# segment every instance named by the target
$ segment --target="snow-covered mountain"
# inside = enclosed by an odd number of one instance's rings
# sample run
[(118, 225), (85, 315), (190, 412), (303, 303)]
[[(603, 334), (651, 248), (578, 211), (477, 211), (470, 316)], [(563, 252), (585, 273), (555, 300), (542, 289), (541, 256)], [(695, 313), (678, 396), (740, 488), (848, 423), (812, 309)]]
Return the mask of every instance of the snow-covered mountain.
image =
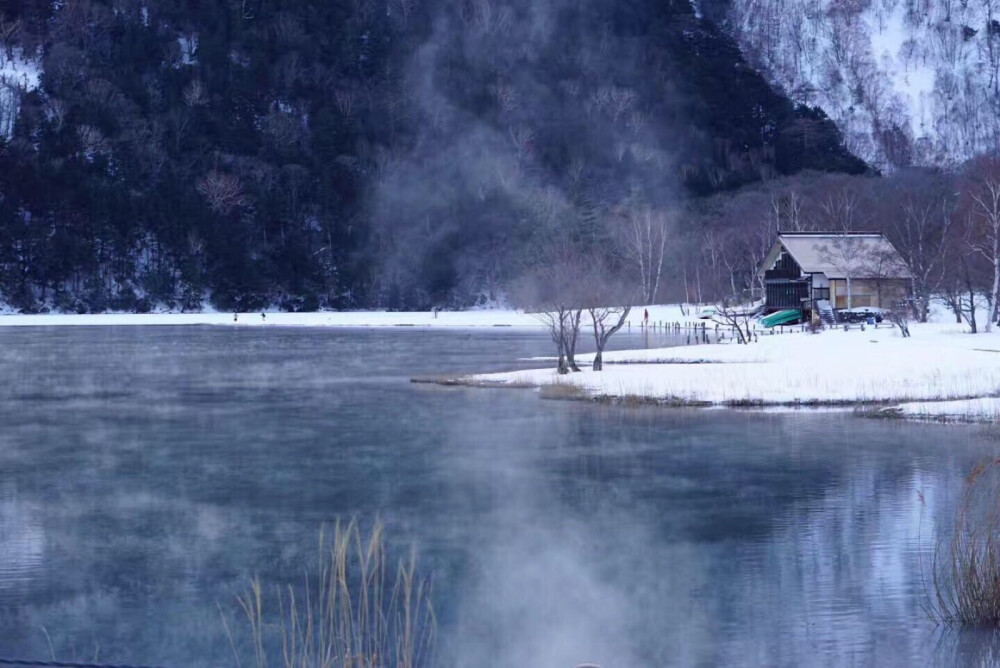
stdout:
[(794, 100), (821, 107), (839, 126), (851, 151), (876, 167), (887, 168), (909, 164), (953, 164), (1000, 144), (1000, 0), (731, 0), (721, 20), (735, 36), (748, 59)]

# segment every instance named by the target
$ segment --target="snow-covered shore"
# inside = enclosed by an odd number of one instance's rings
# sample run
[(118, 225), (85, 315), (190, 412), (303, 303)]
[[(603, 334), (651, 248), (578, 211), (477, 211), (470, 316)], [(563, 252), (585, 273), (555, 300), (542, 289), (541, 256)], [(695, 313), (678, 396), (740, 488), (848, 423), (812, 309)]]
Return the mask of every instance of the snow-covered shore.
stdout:
[[(296, 327), (341, 327), (364, 328), (391, 327), (460, 328), (507, 327), (540, 330), (544, 325), (538, 318), (518, 310), (485, 310), (422, 312), (373, 311), (314, 312), (305, 313), (267, 312), (263, 318), (261, 313), (239, 313), (235, 321), (233, 313), (204, 312), (198, 313), (103, 314), (60, 314), (26, 315), (20, 314), (0, 315), (0, 327), (97, 326), (190, 326), (194, 325)], [(678, 306), (647, 306), (651, 322), (694, 322), (698, 317), (688, 308), (685, 316)], [(632, 311), (631, 319), (633, 327), (638, 327), (643, 314), (643, 306)]]
[(466, 328), (501, 327), (539, 328), (541, 324), (535, 317), (513, 311), (483, 310), (481, 311), (439, 312), (436, 318), (432, 312), (397, 312), (363, 311), (291, 313), (285, 312), (267, 312), (263, 318), (261, 313), (241, 313), (234, 319), (234, 313), (211, 313), (89, 314), (0, 315), (0, 327), (105, 326), (195, 326), (199, 325), (249, 327), (439, 327)]
[[(760, 336), (758, 342), (747, 346), (731, 343), (605, 353), (605, 371), (595, 373), (584, 366), (583, 372), (560, 376), (552, 368), (473, 376), (468, 382), (542, 387), (555, 386), (565, 394), (576, 394), (594, 398), (668, 404), (743, 406), (899, 405), (891, 415), (942, 419), (961, 410), (962, 420), (993, 421), (1000, 411), (1000, 371), (1000, 333), (968, 335), (960, 324), (911, 324), (912, 337), (904, 339), (896, 328), (888, 326), (831, 330), (815, 334), (801, 332)], [(588, 362), (591, 356), (579, 356), (580, 362)]]
[(982, 397), (978, 398), (944, 401), (904, 403), (893, 407), (882, 409), (881, 414), (890, 417), (897, 417), (914, 420), (931, 421), (950, 423), (995, 423), (1000, 422), (1000, 397)]

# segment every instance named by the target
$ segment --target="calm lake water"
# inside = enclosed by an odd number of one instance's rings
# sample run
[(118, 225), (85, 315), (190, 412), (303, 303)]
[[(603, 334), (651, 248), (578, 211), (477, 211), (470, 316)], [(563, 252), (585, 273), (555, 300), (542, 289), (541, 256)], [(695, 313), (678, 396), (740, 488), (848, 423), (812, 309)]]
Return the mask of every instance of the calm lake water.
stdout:
[[(256, 573), (266, 583), (295, 581), (313, 563), (319, 527), (340, 517), (383, 518), (395, 551), (418, 546), (423, 574), (434, 577), (442, 666), (569, 668), (589, 660), (610, 668), (681, 665), (979, 665), (1000, 655), (992, 633), (942, 634), (923, 615), (921, 570), (972, 465), (1000, 445), (978, 429), (863, 420), (840, 412), (775, 414), (618, 408), (540, 400), (534, 392), (429, 387), (409, 384), (411, 375), (516, 368), (518, 358), (551, 352), (545, 335), (507, 331), (458, 332), (205, 328), (78, 328), (0, 331), (0, 656), (99, 660), (177, 666), (234, 665), (218, 612), (235, 612), (234, 597)], [(642, 346), (641, 338), (621, 336), (617, 346)]]

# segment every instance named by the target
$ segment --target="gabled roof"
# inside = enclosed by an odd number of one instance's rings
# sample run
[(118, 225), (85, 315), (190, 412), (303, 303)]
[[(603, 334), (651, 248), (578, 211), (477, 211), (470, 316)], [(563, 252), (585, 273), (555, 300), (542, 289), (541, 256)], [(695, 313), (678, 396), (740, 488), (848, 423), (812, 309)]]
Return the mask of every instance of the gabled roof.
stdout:
[(783, 250), (789, 253), (805, 274), (821, 273), (832, 279), (843, 279), (849, 272), (852, 278), (911, 278), (902, 258), (891, 243), (880, 233), (850, 232), (846, 233), (826, 232), (787, 232), (779, 234), (763, 264), (761, 271), (771, 268)]

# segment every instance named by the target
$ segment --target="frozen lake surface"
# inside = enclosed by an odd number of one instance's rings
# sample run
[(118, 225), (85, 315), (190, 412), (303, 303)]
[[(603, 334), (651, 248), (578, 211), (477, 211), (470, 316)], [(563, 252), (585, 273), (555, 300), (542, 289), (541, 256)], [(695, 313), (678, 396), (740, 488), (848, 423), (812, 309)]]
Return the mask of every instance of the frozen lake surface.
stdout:
[[(234, 597), (256, 573), (267, 584), (296, 582), (313, 562), (319, 525), (355, 515), (368, 524), (379, 514), (396, 551), (418, 546), (422, 573), (434, 577), (441, 665), (568, 668), (589, 660), (610, 668), (682, 665), (978, 665), (1000, 657), (1000, 645), (991, 632), (941, 633), (923, 616), (921, 570), (973, 464), (999, 447), (979, 429), (865, 420), (842, 413), (766, 413), (620, 408), (542, 400), (529, 391), (446, 388), (409, 384), (410, 376), (514, 369), (518, 358), (551, 353), (545, 334), (527, 331), (387, 331), (257, 328), (70, 328), (8, 328), (0, 336), (0, 656), (76, 659), (182, 666), (234, 665), (217, 609), (235, 612)], [(615, 338), (617, 347), (643, 347), (640, 336)]]

